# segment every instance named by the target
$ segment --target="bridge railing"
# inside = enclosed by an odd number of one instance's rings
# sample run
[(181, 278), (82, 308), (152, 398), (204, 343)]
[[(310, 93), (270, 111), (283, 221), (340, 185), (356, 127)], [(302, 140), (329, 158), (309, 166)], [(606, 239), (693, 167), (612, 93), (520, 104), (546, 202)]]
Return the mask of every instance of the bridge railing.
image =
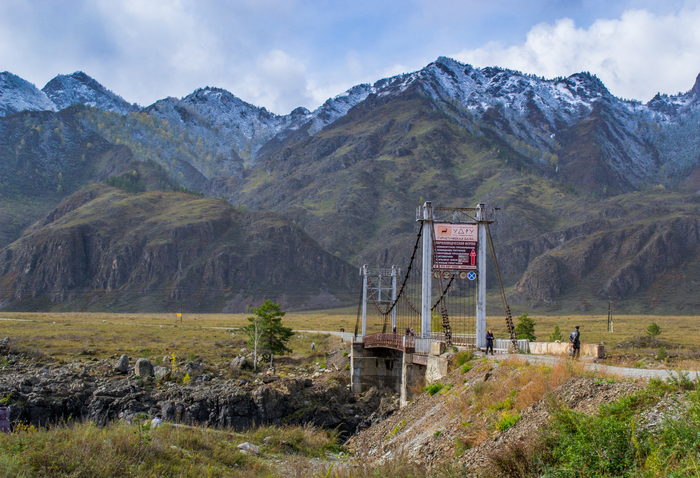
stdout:
[[(476, 347), (476, 334), (452, 334), (452, 344), (454, 345), (470, 347)], [(434, 341), (446, 341), (444, 333), (431, 333), (431, 339)]]
[[(512, 342), (508, 339), (498, 339), (498, 338), (494, 340), (494, 352), (499, 353), (508, 353), (512, 346)], [(523, 353), (527, 353), (529, 350), (529, 340), (525, 339), (518, 339), (517, 341), (519, 352)]]
[(397, 334), (387, 334), (377, 333), (379, 334), (374, 334), (363, 337), (362, 342), (367, 346), (372, 347), (383, 346), (405, 351), (411, 353), (413, 352), (416, 337), (414, 336), (401, 335)]

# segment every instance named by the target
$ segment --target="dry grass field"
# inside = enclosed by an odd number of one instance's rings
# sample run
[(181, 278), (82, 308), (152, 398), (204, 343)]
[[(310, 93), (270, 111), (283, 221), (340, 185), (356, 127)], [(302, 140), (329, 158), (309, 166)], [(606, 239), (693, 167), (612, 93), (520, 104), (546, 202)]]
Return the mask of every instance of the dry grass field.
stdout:
[[(58, 360), (73, 360), (77, 358), (103, 358), (124, 353), (132, 357), (146, 356), (157, 362), (167, 355), (175, 354), (183, 358), (200, 357), (211, 364), (228, 361), (244, 344), (246, 338), (239, 328), (247, 324), (246, 317), (252, 314), (184, 314), (181, 319), (174, 314), (49, 313), (19, 313), (9, 312), (0, 314), (0, 329), (0, 338), (8, 336), (15, 347), (30, 351), (34, 354), (51, 356)], [(640, 367), (667, 367), (697, 370), (700, 364), (700, 319), (690, 316), (615, 316), (614, 321), (614, 333), (607, 332), (607, 317), (586, 315), (556, 316), (531, 315), (535, 320), (535, 334), (539, 341), (548, 341), (550, 335), (558, 325), (565, 341), (575, 325), (579, 325), (583, 343), (604, 343), (609, 363)], [(298, 330), (324, 330), (353, 332), (356, 319), (356, 308), (337, 309), (287, 313), (283, 320), (285, 325)], [(290, 344), (295, 356), (313, 357), (322, 361), (326, 351), (336, 346), (340, 339), (305, 333), (296, 333)], [(507, 337), (505, 322), (502, 317), (487, 317), (487, 325), (497, 337)], [(651, 343), (645, 332), (652, 321), (660, 326), (661, 334)], [(655, 360), (659, 347), (664, 347), (668, 357), (667, 361)], [(311, 342), (316, 342), (316, 354), (310, 353)]]

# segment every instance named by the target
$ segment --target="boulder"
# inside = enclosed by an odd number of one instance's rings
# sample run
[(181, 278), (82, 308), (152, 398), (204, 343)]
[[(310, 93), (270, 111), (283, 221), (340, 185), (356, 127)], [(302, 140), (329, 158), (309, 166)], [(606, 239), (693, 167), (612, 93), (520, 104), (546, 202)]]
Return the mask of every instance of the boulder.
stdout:
[(152, 365), (148, 359), (144, 358), (141, 358), (137, 360), (134, 370), (135, 375), (141, 377), (152, 377), (154, 374), (154, 369)]
[(257, 455), (259, 455), (260, 451), (258, 447), (248, 442), (244, 442), (244, 443), (239, 444), (237, 448), (243, 453)]
[(123, 354), (117, 361), (114, 367), (114, 370), (121, 373), (125, 373), (128, 371), (129, 365), (129, 359), (127, 355)]
[(190, 375), (190, 377), (194, 378), (195, 377), (201, 375), (202, 371), (203, 368), (201, 364), (194, 362), (189, 362), (185, 367), (185, 372)]
[(236, 371), (240, 369), (243, 369), (248, 367), (248, 363), (246, 358), (241, 355), (239, 355), (236, 357), (231, 361), (230, 368), (231, 371)]
[(154, 374), (156, 378), (156, 379), (161, 380), (165, 378), (170, 374), (170, 369), (166, 368), (168, 367), (157, 366), (155, 367), (154, 368)]

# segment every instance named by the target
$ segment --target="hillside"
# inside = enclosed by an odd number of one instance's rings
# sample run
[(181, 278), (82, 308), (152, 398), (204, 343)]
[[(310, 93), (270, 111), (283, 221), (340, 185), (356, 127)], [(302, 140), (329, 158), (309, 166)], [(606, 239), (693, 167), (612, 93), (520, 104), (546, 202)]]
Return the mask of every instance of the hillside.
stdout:
[[(540, 312), (588, 311), (614, 299), (620, 312), (690, 313), (697, 308), (697, 276), (700, 173), (700, 77), (688, 92), (672, 96), (659, 94), (646, 104), (614, 97), (596, 76), (584, 71), (565, 78), (546, 79), (498, 67), (476, 68), (442, 57), (418, 71), (354, 87), (310, 111), (299, 107), (287, 115), (276, 115), (218, 88), (204, 87), (181, 99), (167, 98), (139, 111), (83, 73), (57, 77), (41, 91), (8, 73), (2, 86), (5, 116), (0, 119), (0, 212), (10, 225), (0, 233), (0, 246), (9, 243), (68, 194), (112, 174), (111, 161), (154, 161), (178, 184), (253, 211), (273, 211), (298, 225), (329, 253), (354, 265), (405, 266), (415, 238), (415, 207), (427, 199), (437, 206), (471, 206), (484, 201), (496, 220), (492, 228), (502, 271), (513, 302), (523, 309), (538, 307)], [(59, 112), (17, 112), (16, 104), (37, 110), (41, 94), (55, 104), (81, 103)], [(82, 167), (87, 143), (104, 149), (92, 169)], [(496, 284), (490, 273), (489, 288)]]
[(198, 197), (190, 194), (158, 191), (135, 194), (97, 183), (72, 194), (43, 220), (27, 230), (21, 238), (0, 251), (0, 301), (7, 310), (163, 311), (179, 310), (181, 303), (189, 311), (211, 312), (216, 311), (242, 312), (268, 298), (281, 302), (286, 309), (338, 306), (352, 292), (354, 267), (326, 253), (300, 229), (276, 214), (235, 209), (224, 201)]

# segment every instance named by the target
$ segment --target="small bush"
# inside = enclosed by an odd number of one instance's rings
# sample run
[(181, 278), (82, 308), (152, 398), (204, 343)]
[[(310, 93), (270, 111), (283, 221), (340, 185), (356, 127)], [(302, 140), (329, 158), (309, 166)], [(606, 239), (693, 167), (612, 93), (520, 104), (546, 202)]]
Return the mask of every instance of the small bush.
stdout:
[(664, 347), (660, 347), (657, 354), (657, 359), (661, 360), (663, 361), (667, 359), (668, 357), (667, 353)]
[(345, 369), (346, 370), (350, 370), (350, 364), (346, 364)]
[(502, 413), (502, 414), (496, 425), (497, 430), (502, 431), (508, 429), (512, 427), (519, 422), (521, 418), (520, 414), (516, 412), (512, 413), (506, 411)]
[(470, 361), (473, 360), (474, 356), (472, 351), (468, 350), (468, 351), (459, 352), (456, 356), (455, 359), (457, 366), (461, 366)]
[(463, 374), (468, 372), (473, 368), (473, 364), (472, 362), (468, 362), (461, 366), (461, 373)]
[(445, 387), (442, 383), (437, 382), (430, 385), (424, 389), (430, 394), (428, 395), (432, 396), (440, 391)]

